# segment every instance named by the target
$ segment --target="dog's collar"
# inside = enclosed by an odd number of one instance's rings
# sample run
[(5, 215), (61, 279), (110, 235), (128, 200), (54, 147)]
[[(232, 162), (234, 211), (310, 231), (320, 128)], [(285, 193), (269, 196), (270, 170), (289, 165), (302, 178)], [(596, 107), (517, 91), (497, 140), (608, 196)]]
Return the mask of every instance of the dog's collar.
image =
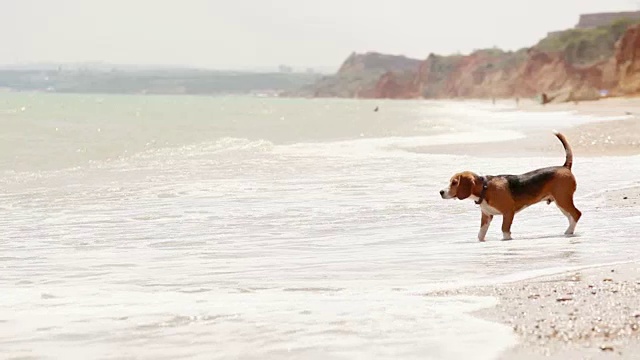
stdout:
[(474, 202), (479, 205), (484, 201), (484, 199), (488, 185), (488, 181), (487, 177), (483, 176), (482, 176), (478, 178), (482, 181), (483, 185), (481, 192), (478, 199)]

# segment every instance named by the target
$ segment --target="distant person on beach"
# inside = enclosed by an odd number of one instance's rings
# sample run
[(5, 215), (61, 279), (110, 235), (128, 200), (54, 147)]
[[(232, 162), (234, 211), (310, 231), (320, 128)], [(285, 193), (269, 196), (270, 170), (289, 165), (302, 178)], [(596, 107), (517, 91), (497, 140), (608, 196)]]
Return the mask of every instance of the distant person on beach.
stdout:
[(542, 93), (541, 96), (541, 104), (544, 105), (545, 105), (550, 101), (546, 93)]
[(377, 105), (374, 110), (374, 112), (378, 112), (379, 111), (379, 107)]

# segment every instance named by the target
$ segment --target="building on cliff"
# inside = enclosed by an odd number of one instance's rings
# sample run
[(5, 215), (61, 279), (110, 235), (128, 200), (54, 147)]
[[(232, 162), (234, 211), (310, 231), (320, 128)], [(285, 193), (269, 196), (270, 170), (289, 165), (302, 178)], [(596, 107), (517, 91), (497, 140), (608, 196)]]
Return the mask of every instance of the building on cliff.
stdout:
[[(580, 15), (578, 23), (574, 27), (573, 29), (590, 29), (608, 25), (616, 21), (625, 20), (640, 20), (640, 11), (633, 12), (618, 12), (598, 13), (584, 14)], [(552, 36), (561, 34), (565, 32), (565, 30), (548, 32), (546, 36)]]
[(580, 29), (586, 29), (599, 27), (608, 25), (616, 21), (628, 19), (631, 20), (640, 20), (640, 11), (633, 12), (620, 12), (600, 13), (586, 14), (580, 15), (579, 21), (575, 28)]

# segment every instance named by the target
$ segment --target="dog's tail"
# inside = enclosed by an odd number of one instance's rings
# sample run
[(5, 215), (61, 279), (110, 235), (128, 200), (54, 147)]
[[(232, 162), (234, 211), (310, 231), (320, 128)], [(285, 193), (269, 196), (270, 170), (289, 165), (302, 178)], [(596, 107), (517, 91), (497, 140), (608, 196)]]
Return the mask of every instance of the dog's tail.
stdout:
[(557, 131), (554, 130), (554, 133), (558, 139), (559, 139), (563, 146), (565, 150), (566, 154), (566, 158), (565, 163), (562, 165), (570, 170), (572, 168), (573, 160), (573, 153), (571, 147), (568, 142), (565, 136)]

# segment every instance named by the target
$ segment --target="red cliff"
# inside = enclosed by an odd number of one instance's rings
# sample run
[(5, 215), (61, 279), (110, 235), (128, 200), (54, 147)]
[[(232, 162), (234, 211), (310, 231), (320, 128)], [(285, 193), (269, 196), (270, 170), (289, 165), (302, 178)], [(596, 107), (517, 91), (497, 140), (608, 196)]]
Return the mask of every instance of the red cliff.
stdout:
[(607, 87), (612, 89), (614, 95), (627, 95), (640, 93), (640, 24), (629, 28), (616, 45), (615, 56), (605, 65), (603, 82)]
[(595, 96), (600, 85), (601, 71), (598, 66), (586, 67), (578, 67), (567, 62), (561, 54), (541, 52), (533, 49), (511, 53), (492, 51), (478, 51), (466, 56), (457, 56), (449, 59), (441, 57), (431, 56), (421, 66), (414, 82), (417, 86), (416, 92), (431, 98), (450, 98), (529, 97), (548, 92), (554, 98), (569, 100), (576, 98), (591, 98)]
[(376, 83), (371, 91), (360, 93), (361, 97), (370, 98), (408, 99), (419, 98), (420, 94), (412, 85), (413, 80), (415, 77), (415, 72), (399, 74), (389, 71), (381, 76)]

